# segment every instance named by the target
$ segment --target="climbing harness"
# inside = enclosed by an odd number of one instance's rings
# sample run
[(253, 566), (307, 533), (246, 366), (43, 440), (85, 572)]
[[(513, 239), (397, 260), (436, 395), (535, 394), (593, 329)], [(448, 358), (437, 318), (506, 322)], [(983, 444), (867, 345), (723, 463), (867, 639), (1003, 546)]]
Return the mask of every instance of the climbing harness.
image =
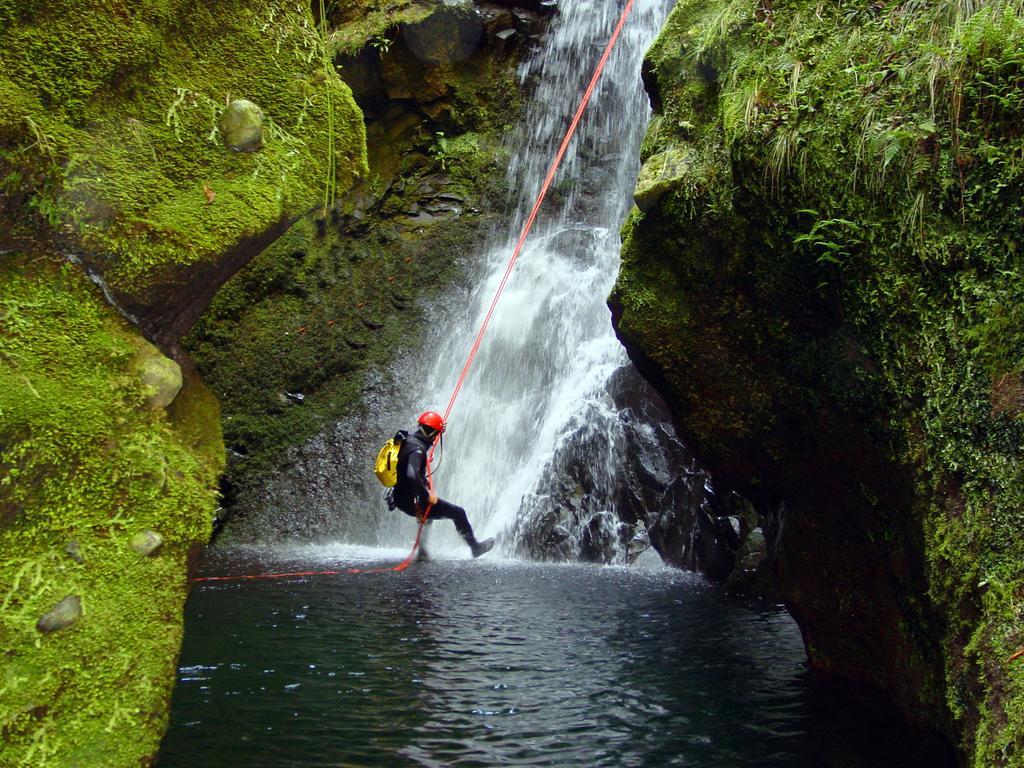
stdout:
[[(523, 227), (489, 307), (476, 335), (442, 418), (442, 424), (447, 422), (479, 349), (494, 312), (557, 172), (608, 61), (636, 1), (628, 0), (604, 50), (546, 175), (536, 199)], [(428, 520), (432, 505), (428, 505), (421, 518), (412, 550), (402, 562), (395, 566), (367, 569), (351, 568), (342, 570), (310, 572), (194, 578), (195, 582), (251, 579), (268, 579), (304, 576), (401, 572), (407, 569), (416, 556), (424, 527)], [(437, 444), (435, 443), (427, 457), (427, 479), (430, 492), (434, 493), (433, 473), (431, 465)], [(429, 412), (433, 417), (438, 414)]]

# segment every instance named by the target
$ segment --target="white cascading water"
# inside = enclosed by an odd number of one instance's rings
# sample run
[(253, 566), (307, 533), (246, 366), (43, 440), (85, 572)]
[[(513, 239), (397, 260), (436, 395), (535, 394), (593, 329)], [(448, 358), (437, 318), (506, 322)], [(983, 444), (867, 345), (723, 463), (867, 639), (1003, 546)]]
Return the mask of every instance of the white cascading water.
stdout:
[[(580, 491), (589, 496), (590, 508), (606, 509), (614, 521), (611, 496), (623, 443), (619, 413), (608, 392), (610, 376), (629, 362), (612, 329), (606, 300), (617, 275), (620, 249), (619, 229), (629, 210), (638, 167), (639, 146), (648, 122), (649, 104), (640, 79), (642, 58), (667, 16), (673, 0), (637, 0), (502, 297), (451, 416), (436, 480), (438, 495), (466, 508), (479, 537), (497, 535), (505, 552), (514, 550), (517, 527), (543, 504), (544, 478), (563, 470), (555, 459), (567, 436), (587, 432), (589, 475), (606, 480)], [(465, 300), (466, 309), (435, 330), (420, 385), (409, 404), (409, 415), (422, 408), (443, 411), (522, 227), (581, 96), (624, 7), (622, 0), (575, 0), (561, 4), (543, 45), (521, 69), (521, 78), (537, 84), (521, 130), (510, 139), (509, 187), (518, 192), (506, 230), (492, 238), (473, 292)], [(407, 544), (416, 523), (399, 513), (387, 516), (379, 532), (380, 544)], [(438, 524), (431, 535), (430, 550), (465, 550), (449, 524)]]

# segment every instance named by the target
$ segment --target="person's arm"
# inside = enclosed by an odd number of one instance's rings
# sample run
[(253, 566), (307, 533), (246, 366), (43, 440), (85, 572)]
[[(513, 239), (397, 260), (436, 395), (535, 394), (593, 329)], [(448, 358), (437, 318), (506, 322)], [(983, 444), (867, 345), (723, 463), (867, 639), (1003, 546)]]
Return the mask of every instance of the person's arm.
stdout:
[(436, 503), (437, 499), (436, 495), (432, 494), (426, 481), (425, 470), (425, 452), (418, 450), (413, 450), (408, 457), (406, 465), (406, 479), (408, 487), (416, 489), (415, 502), (422, 507)]

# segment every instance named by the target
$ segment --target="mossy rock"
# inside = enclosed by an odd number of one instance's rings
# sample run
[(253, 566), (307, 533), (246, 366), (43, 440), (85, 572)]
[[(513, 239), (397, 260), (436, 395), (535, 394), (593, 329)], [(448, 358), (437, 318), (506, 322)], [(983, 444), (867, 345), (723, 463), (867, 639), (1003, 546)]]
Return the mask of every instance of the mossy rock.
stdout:
[(263, 130), (264, 118), (263, 112), (257, 105), (250, 101), (242, 99), (236, 99), (229, 104), (220, 117), (218, 124), (220, 133), (226, 146), (235, 152), (252, 152), (261, 149), (264, 144), (264, 134)]
[(149, 530), (144, 530), (134, 535), (130, 541), (130, 545), (133, 551), (140, 555), (148, 557), (154, 555), (164, 543), (164, 539), (162, 535), (155, 531)]
[[(172, 302), (209, 301), (183, 292), (182, 282), (218, 280), (217, 266), (227, 257), (232, 271), (259, 250), (261, 236), (342, 192), (367, 171), (363, 116), (331, 65), (330, 54), (317, 32), (308, 6), (234, 0), (199, 6), (179, 0), (150, 0), (142, 4), (60, 0), (49, 4), (16, 1), (0, 47), (0, 121), (0, 177), (5, 195), (28, 203), (10, 212), (12, 229), (35, 211), (34, 227), (45, 235), (55, 233), (101, 276), (155, 337), (167, 321), (163, 315), (147, 326), (148, 315)], [(262, 127), (256, 127), (256, 108), (236, 109), (242, 94), (263, 113)], [(264, 141), (261, 151), (225, 152), (224, 141), (247, 151)], [(227, 135), (220, 137), (221, 115), (235, 99), (223, 124)], [(235, 253), (242, 243), (250, 252)]]
[[(225, 507), (250, 508), (249, 522), (266, 517), (284, 528), (288, 510), (275, 509), (267, 486), (300, 482), (294, 474), (293, 450), (364, 408), (367, 375), (374, 378), (413, 347), (427, 327), (419, 311), (424, 300), (458, 280), (496, 205), (504, 205), (508, 194), (501, 138), (517, 118), (522, 100), (516, 67), (519, 49), (479, 50), (468, 60), (428, 67), (405, 46), (406, 36), (384, 22), (412, 26), (444, 10), (438, 5), (395, 2), (376, 6), (394, 9), (396, 14), (361, 13), (357, 7), (336, 5), (331, 11), (334, 41), (362, 41), (359, 59), (377, 76), (383, 61), (415, 99), (390, 105), (368, 123), (370, 178), (340, 200), (328, 217), (317, 211), (302, 219), (223, 287), (183, 344), (212, 389), (221, 397), (231, 461), (225, 479)], [(427, 92), (447, 92), (442, 112), (431, 118), (425, 108)], [(363, 71), (349, 59), (340, 70), (346, 78)], [(300, 493), (288, 493), (284, 505), (299, 503)], [(368, 45), (364, 35), (370, 28), (379, 36)], [(303, 535), (295, 526), (284, 535)], [(295, 392), (305, 396), (300, 407)]]
[(475, 53), (484, 40), (484, 24), (479, 14), (468, 4), (460, 8), (444, 9), (416, 24), (405, 25), (402, 34), (409, 49), (418, 59), (430, 65), (450, 65), (467, 60)]
[(135, 363), (148, 406), (152, 409), (166, 409), (174, 400), (182, 388), (183, 380), (180, 366), (174, 361), (164, 356), (151, 344), (143, 343)]
[(693, 153), (685, 148), (674, 147), (650, 157), (642, 166), (633, 195), (634, 201), (641, 211), (646, 212), (654, 208), (665, 194), (680, 186), (691, 171), (693, 164)]

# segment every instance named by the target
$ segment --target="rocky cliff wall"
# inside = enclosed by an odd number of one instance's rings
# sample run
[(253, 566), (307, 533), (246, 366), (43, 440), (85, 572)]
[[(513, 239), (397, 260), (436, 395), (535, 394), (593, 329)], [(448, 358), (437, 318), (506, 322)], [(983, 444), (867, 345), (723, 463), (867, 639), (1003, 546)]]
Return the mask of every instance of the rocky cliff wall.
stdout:
[(73, 264), (6, 254), (0, 270), (0, 305), (3, 309), (3, 330), (0, 334), (0, 410), (2, 414), (0, 461), (0, 636), (4, 673), (0, 703), (0, 765), (135, 765), (152, 759), (165, 726), (180, 642), (189, 558), (209, 535), (218, 476), (224, 464), (217, 401), (195, 376), (158, 352), (108, 306), (100, 291)]
[(1022, 644), (1024, 361), (1021, 195), (1024, 189), (1020, 111), (1024, 103), (1024, 22), (1020, 2), (823, 4), (803, 2), (681, 0), (648, 58), (647, 83), (657, 113), (645, 142), (636, 208), (625, 228), (623, 266), (611, 302), (619, 335), (642, 370), (667, 398), (686, 437), (716, 478), (764, 508), (786, 509), (774, 574), (802, 630), (813, 667), (886, 690), (911, 718), (940, 728), (973, 766), (1024, 765), (1024, 664), (1010, 660)]

